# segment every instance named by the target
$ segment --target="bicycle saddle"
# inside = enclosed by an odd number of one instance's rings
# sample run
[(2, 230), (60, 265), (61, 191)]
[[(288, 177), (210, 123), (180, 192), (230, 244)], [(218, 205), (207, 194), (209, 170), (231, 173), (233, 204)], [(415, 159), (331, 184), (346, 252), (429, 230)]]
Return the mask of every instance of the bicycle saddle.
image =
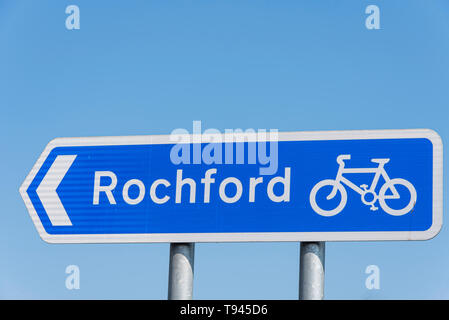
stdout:
[(371, 159), (371, 162), (380, 164), (384, 164), (389, 162), (391, 160), (388, 158), (375, 158)]

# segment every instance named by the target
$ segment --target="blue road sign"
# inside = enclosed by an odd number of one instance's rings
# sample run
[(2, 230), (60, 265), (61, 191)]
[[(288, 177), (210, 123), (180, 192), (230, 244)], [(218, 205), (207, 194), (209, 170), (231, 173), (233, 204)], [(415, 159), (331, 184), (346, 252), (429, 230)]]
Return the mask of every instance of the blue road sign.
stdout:
[(19, 190), (41, 238), (48, 242), (70, 243), (133, 242), (215, 242), (238, 241), (351, 241), (374, 240), (423, 240), (433, 238), (442, 227), (442, 143), (438, 134), (430, 130), (379, 130), (374, 131), (296, 132), (278, 133), (277, 139), (260, 139), (246, 133), (243, 141), (217, 134), (213, 140), (202, 139), (196, 144), (194, 135), (181, 136), (181, 142), (174, 142), (172, 136), (150, 136), (75, 138), (58, 138), (49, 143)]

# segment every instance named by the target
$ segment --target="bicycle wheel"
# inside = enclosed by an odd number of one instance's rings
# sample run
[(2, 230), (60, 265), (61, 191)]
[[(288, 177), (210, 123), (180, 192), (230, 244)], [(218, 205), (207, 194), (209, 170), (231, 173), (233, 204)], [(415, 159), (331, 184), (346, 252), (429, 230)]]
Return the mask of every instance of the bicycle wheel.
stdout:
[[(345, 188), (339, 183), (338, 184), (335, 180), (328, 179), (318, 182), (312, 189), (310, 195), (310, 203), (314, 211), (319, 215), (328, 217), (333, 216), (341, 212), (345, 206), (347, 201), (347, 193)], [(330, 186), (332, 187), (336, 186), (341, 195), (341, 200), (337, 207), (331, 210), (325, 210), (319, 207), (316, 201), (316, 196), (318, 192), (321, 188), (326, 186)]]
[[(379, 203), (382, 209), (387, 213), (394, 216), (399, 216), (404, 215), (411, 211), (415, 205), (417, 198), (417, 194), (415, 189), (413, 185), (408, 181), (404, 179), (396, 178), (397, 179), (392, 179), (384, 184), (380, 189), (378, 197)], [(407, 188), (410, 194), (410, 200), (408, 204), (404, 208), (400, 209), (393, 209), (386, 204), (385, 199), (385, 192), (390, 188), (395, 185), (401, 185)]]

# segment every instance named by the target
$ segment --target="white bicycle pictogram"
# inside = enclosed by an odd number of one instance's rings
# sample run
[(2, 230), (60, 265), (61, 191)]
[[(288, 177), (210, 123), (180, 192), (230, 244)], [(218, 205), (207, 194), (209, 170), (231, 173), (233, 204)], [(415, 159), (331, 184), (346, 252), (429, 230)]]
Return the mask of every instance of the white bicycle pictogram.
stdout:
[[(370, 206), (370, 210), (374, 211), (379, 209), (374, 205), (378, 200), (381, 207), (387, 213), (394, 216), (399, 216), (404, 215), (411, 211), (416, 204), (417, 194), (414, 186), (407, 180), (400, 178), (390, 179), (384, 167), (387, 162), (391, 159), (385, 158), (374, 158), (370, 161), (378, 164), (378, 167), (366, 168), (345, 168), (344, 161), (350, 159), (352, 155), (338, 155), (337, 160), (339, 167), (335, 180), (330, 179), (326, 179), (319, 182), (312, 188), (310, 195), (310, 203), (313, 209), (317, 214), (328, 217), (333, 216), (341, 212), (347, 204), (347, 191), (343, 184), (360, 194), (362, 203)], [(331, 201), (340, 191), (341, 197), (340, 202), (336, 208), (330, 210), (326, 210), (319, 207), (316, 201), (316, 196), (319, 190), (326, 186), (331, 186), (332, 190), (326, 199)], [(401, 185), (407, 188), (410, 195), (410, 201), (403, 209), (393, 209), (387, 205), (386, 200), (391, 199), (398, 199), (401, 197), (395, 187)], [(365, 184), (358, 186), (343, 176), (346, 173), (375, 173), (374, 177), (370, 187)], [(381, 176), (385, 181), (377, 194), (375, 190)], [(367, 200), (367, 195), (371, 195), (372, 200)], [(386, 194), (386, 190), (390, 190), (391, 194)]]

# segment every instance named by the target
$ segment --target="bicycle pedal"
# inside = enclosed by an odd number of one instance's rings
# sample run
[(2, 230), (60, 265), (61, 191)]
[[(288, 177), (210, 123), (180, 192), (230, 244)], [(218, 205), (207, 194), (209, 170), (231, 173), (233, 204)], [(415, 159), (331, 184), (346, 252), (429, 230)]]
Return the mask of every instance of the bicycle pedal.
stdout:
[(368, 185), (367, 184), (363, 184), (359, 186), (366, 191), (368, 187)]
[(370, 207), (370, 210), (373, 211), (377, 211), (378, 209), (378, 207), (377, 207), (373, 206), (375, 207)]

